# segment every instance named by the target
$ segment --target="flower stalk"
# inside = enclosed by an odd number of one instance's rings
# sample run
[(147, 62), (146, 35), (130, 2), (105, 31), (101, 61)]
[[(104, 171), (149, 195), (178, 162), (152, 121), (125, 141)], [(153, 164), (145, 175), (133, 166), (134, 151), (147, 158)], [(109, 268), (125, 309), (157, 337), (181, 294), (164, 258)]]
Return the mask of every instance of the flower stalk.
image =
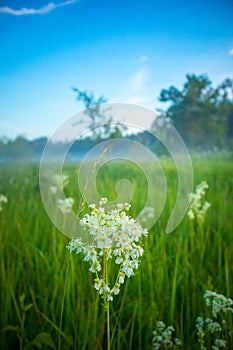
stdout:
[[(120, 288), (124, 283), (126, 277), (130, 277), (134, 275), (134, 271), (139, 268), (140, 259), (144, 252), (141, 243), (143, 237), (148, 235), (147, 230), (142, 228), (141, 225), (125, 213), (130, 210), (130, 204), (126, 203), (122, 204), (118, 204), (114, 207), (107, 207), (108, 198), (102, 198), (99, 203), (98, 207), (94, 204), (89, 205), (91, 212), (83, 217), (80, 222), (84, 229), (88, 231), (91, 240), (85, 243), (80, 236), (72, 239), (67, 247), (70, 251), (83, 256), (83, 261), (87, 261), (90, 266), (89, 270), (95, 275), (94, 282), (94, 286), (103, 300), (106, 313), (107, 325), (107, 349), (110, 350), (111, 346), (110, 319), (110, 303), (116, 295), (120, 294)], [(110, 264), (115, 264), (117, 267), (115, 276), (111, 276), (111, 280), (109, 280)], [(114, 281), (112, 285), (110, 281)]]

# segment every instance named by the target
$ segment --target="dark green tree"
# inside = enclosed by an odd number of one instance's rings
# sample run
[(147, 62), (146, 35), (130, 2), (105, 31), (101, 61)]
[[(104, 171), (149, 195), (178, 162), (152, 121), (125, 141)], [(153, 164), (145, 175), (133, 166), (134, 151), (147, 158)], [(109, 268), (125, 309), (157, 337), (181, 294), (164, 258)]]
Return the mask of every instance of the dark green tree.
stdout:
[(162, 102), (171, 102), (167, 110), (163, 112), (164, 116), (172, 122), (179, 132), (188, 146), (201, 149), (206, 148), (211, 148), (216, 147), (221, 148), (225, 146), (229, 143), (229, 139), (233, 137), (233, 100), (232, 98), (233, 80), (227, 79), (221, 84), (217, 88), (213, 88), (212, 83), (206, 75), (197, 76), (188, 74), (186, 77), (187, 80), (184, 85), (182, 91), (173, 86), (168, 89), (163, 89), (160, 94), (159, 100)]
[(93, 140), (100, 141), (104, 139), (122, 137), (122, 135), (126, 129), (124, 125), (119, 122), (113, 123), (113, 120), (110, 114), (110, 108), (107, 107), (106, 109), (102, 108), (102, 104), (106, 103), (107, 99), (103, 96), (96, 98), (92, 92), (88, 93), (87, 91), (82, 91), (76, 88), (71, 89), (77, 94), (76, 99), (84, 104), (85, 109), (85, 113), (88, 119), (88, 123), (87, 125), (91, 132)]
[(30, 144), (26, 138), (22, 135), (19, 135), (16, 139), (12, 141), (10, 139), (5, 145), (5, 155), (8, 159), (17, 160), (24, 160), (33, 156), (33, 151)]

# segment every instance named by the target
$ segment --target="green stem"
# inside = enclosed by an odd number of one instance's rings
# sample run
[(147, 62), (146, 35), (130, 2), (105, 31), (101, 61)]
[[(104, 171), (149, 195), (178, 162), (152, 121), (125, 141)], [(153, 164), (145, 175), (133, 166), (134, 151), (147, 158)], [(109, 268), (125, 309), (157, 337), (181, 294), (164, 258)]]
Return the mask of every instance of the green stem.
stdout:
[[(106, 296), (104, 297), (105, 301), (105, 304), (107, 320), (107, 350), (110, 350), (111, 348), (110, 328), (110, 316), (109, 305), (109, 301), (106, 300)], [(108, 266), (107, 257), (105, 253), (104, 256), (104, 264), (103, 271), (105, 279), (106, 285), (108, 285)]]
[(107, 315), (107, 350), (110, 350), (111, 346), (110, 335), (110, 316), (109, 307), (109, 303), (107, 300), (106, 304), (107, 310), (106, 309)]
[(20, 350), (23, 350), (24, 337), (25, 333), (25, 326), (24, 328), (26, 316), (26, 311), (23, 310), (22, 317), (21, 327), (22, 331), (20, 338)]

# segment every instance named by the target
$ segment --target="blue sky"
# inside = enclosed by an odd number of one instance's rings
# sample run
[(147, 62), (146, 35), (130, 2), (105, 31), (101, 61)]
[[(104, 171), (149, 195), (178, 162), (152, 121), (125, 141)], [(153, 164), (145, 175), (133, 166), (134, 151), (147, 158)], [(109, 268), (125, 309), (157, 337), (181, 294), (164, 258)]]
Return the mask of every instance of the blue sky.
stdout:
[[(207, 74), (216, 86), (226, 77), (233, 78), (233, 26), (232, 21), (233, 5), (232, 0), (205, 0), (142, 1), (120, 0), (116, 1), (78, 0), (57, 1), (43, 0), (0, 0), (0, 129), (0, 136), (5, 135), (13, 138), (22, 133), (30, 139), (41, 136), (50, 136), (63, 121), (84, 108), (75, 99), (75, 95), (71, 89), (72, 86), (93, 91), (97, 95), (104, 94), (110, 102), (121, 102), (134, 103), (151, 108), (161, 108), (162, 104), (157, 101), (161, 89), (174, 85), (181, 88), (187, 73)], [(149, 127), (151, 121), (147, 120), (144, 126)]]

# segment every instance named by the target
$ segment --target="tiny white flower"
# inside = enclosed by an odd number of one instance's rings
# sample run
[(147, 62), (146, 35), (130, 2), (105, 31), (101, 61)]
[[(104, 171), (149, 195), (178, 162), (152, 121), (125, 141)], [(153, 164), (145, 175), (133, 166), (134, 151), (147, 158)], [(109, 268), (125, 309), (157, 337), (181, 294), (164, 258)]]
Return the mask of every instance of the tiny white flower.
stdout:
[(125, 274), (124, 273), (120, 273), (119, 276), (119, 280), (118, 278), (119, 284), (124, 284), (125, 276)]
[(195, 219), (195, 215), (193, 210), (191, 209), (190, 209), (187, 214), (189, 216), (190, 220), (194, 220)]
[(100, 202), (99, 200), (99, 205), (101, 206), (106, 204), (108, 200), (106, 199), (108, 198), (101, 198)]
[[(198, 339), (201, 349), (208, 350), (205, 343), (205, 339), (209, 336), (212, 340), (212, 347), (210, 343), (210, 345), (212, 350), (217, 350), (227, 347), (227, 342), (224, 338), (225, 338), (224, 332), (226, 335), (227, 324), (226, 320), (221, 318), (228, 312), (233, 313), (233, 309), (232, 307), (233, 303), (232, 299), (228, 298), (221, 294), (207, 290), (204, 294), (205, 304), (206, 302), (207, 307), (211, 308), (211, 312), (214, 319), (208, 317), (204, 318), (202, 317), (198, 317), (196, 323), (197, 333)], [(219, 338), (223, 337), (223, 339)]]
[(124, 260), (120, 257), (118, 257), (115, 261), (116, 264), (122, 264), (120, 263)]
[(153, 343), (154, 349), (161, 349), (166, 348), (173, 349), (177, 349), (181, 347), (182, 343), (180, 339), (176, 338), (173, 339), (173, 334), (175, 330), (173, 326), (170, 326), (166, 327), (166, 325), (163, 321), (159, 321), (156, 326), (155, 330), (153, 332)]
[(8, 201), (8, 199), (5, 195), (1, 194), (0, 197), (0, 211), (2, 211), (2, 205), (3, 203), (7, 203)]
[(107, 301), (113, 301), (113, 298), (111, 294), (108, 294), (107, 297)]
[(53, 177), (52, 182), (58, 189), (62, 189), (66, 187), (67, 186), (69, 182), (69, 178), (68, 174), (55, 174)]
[(58, 190), (56, 186), (50, 186), (50, 191), (52, 194), (56, 194), (57, 190)]
[(126, 211), (127, 209), (127, 211), (131, 208), (131, 204), (127, 203), (124, 203), (124, 207)]
[(62, 199), (58, 199), (58, 206), (59, 208), (63, 213), (64, 214), (68, 213), (72, 211), (72, 208), (74, 203), (74, 199), (70, 197), (68, 198)]
[(206, 214), (207, 211), (211, 205), (211, 203), (207, 202), (203, 202), (203, 198), (205, 194), (206, 190), (209, 186), (208, 185), (204, 180), (203, 182), (199, 184), (196, 188), (196, 192), (194, 193), (190, 193), (189, 196), (190, 202), (189, 209), (187, 214), (190, 220), (194, 220), (196, 218), (199, 223), (201, 223), (204, 221)]

